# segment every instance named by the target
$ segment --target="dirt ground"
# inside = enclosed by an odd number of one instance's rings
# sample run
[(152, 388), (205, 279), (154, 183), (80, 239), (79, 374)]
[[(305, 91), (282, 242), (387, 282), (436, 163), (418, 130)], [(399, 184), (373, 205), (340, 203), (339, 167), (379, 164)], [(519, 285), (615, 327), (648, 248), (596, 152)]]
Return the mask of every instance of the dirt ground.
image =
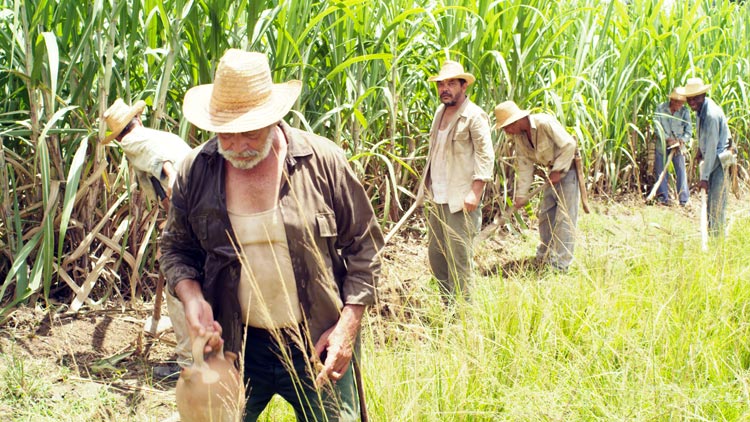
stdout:
[[(157, 380), (152, 377), (152, 368), (156, 363), (170, 360), (175, 342), (173, 333), (169, 330), (156, 340), (148, 337), (142, 332), (146, 319), (152, 312), (152, 304), (109, 303), (103, 309), (82, 311), (74, 314), (46, 312), (38, 308), (21, 307), (14, 311), (0, 329), (0, 354), (14, 353), (32, 357), (70, 370), (73, 375), (56, 383), (60, 390), (58, 394), (97, 395), (102, 388), (115, 393), (118, 403), (106, 410), (112, 414), (102, 416), (102, 420), (143, 420), (141, 415), (149, 415), (148, 420), (176, 420), (174, 393), (175, 382)], [(374, 316), (386, 320), (405, 320), (404, 310), (419, 309), (420, 290), (427, 290), (430, 278), (426, 255), (424, 220), (421, 215), (416, 215), (409, 222), (385, 250), (378, 305), (371, 310)], [(514, 242), (521, 242), (516, 236), (497, 236), (485, 242), (477, 254), (480, 274), (496, 273), (522, 261), (519, 257), (510, 255)], [(695, 205), (678, 211), (697, 219), (697, 209)], [(597, 213), (607, 214), (610, 208), (602, 203), (596, 203)], [(643, 202), (633, 201), (633, 206), (638, 207)], [(166, 316), (166, 304), (161, 313)], [(534, 251), (525, 251), (527, 255)]]
[[(83, 309), (77, 313), (45, 311), (40, 307), (21, 306), (12, 312), (0, 329), (0, 354), (15, 354), (42, 361), (55, 368), (60, 367), (66, 368), (73, 375), (54, 381), (55, 395), (60, 399), (74, 395), (78, 397), (96, 397), (105, 389), (115, 394), (117, 403), (100, 412), (101, 421), (146, 420), (177, 422), (174, 392), (176, 381), (153, 379), (152, 370), (154, 365), (173, 359), (174, 335), (171, 329), (155, 339), (145, 334), (143, 328), (147, 318), (153, 313), (153, 303), (108, 303), (101, 309)], [(429, 280), (423, 241), (424, 227), (421, 217), (414, 217), (401, 231), (384, 253), (384, 261), (380, 303), (372, 309), (373, 314), (397, 317), (396, 310), (403, 308), (399, 298), (405, 286), (414, 286)], [(0, 416), (11, 413), (11, 409), (2, 409), (0, 404)], [(166, 304), (162, 305), (162, 315), (168, 316)]]

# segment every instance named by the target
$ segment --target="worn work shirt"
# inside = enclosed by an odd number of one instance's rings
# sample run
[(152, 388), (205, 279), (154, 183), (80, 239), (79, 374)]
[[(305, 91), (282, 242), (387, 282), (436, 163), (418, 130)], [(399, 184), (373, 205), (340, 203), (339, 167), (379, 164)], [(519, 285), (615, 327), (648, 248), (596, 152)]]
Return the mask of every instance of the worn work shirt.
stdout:
[[(447, 178), (447, 201), (451, 213), (456, 213), (463, 209), (464, 200), (471, 189), (474, 180), (487, 182), (493, 179), (494, 154), (488, 116), (484, 111), (470, 100), (466, 98), (447, 128), (448, 131), (444, 148), (444, 165)], [(431, 177), (430, 170), (434, 161), (442, 159), (437, 156), (439, 149), (437, 145), (440, 123), (446, 106), (442, 103), (437, 110), (430, 131), (429, 154), (422, 183), (422, 189), (426, 188), (431, 193)]]
[(550, 171), (559, 171), (564, 175), (570, 168), (575, 156), (576, 146), (575, 140), (555, 117), (545, 114), (529, 114), (531, 138), (530, 142), (524, 133), (516, 135), (509, 135), (514, 142), (517, 161), (517, 183), (516, 196), (525, 201), (533, 181), (535, 164), (543, 167)]
[(706, 97), (701, 108), (697, 113), (697, 131), (700, 151), (704, 161), (703, 168), (703, 172), (700, 176), (702, 181), (708, 181), (710, 175), (715, 169), (721, 165), (718, 156), (728, 148), (729, 130), (726, 117), (720, 106), (718, 106), (712, 99)]
[(251, 214), (240, 214), (228, 210), (231, 224), (242, 250), (242, 256), (255, 258), (246, 261), (240, 276), (239, 297), (243, 323), (252, 327), (271, 330), (289, 327), (297, 327), (302, 320), (295, 280), (281, 211), (276, 207), (269, 210)]
[[(375, 303), (377, 278), (380, 270), (379, 252), (383, 245), (383, 236), (366, 192), (349, 166), (342, 150), (331, 141), (313, 134), (295, 129), (281, 121), (280, 126), (288, 143), (278, 203), (283, 219), (299, 300), (312, 341), (317, 341), (322, 333), (337, 322), (344, 304), (369, 305)], [(211, 304), (215, 319), (222, 325), (226, 350), (237, 351), (241, 349), (242, 327), (238, 294), (241, 266), (232, 243), (237, 244), (226, 208), (225, 159), (218, 153), (216, 137), (193, 151), (184, 161), (175, 184), (168, 220), (161, 239), (162, 254), (160, 264), (172, 293), (177, 283), (185, 279), (194, 279), (200, 284), (205, 298)], [(250, 261), (257, 258), (248, 255)]]
[(692, 136), (692, 127), (690, 113), (688, 107), (684, 105), (674, 113), (670, 113), (669, 102), (658, 104), (654, 117), (654, 127), (660, 143), (658, 147), (663, 150), (665, 147), (665, 139), (672, 138), (682, 141), (684, 145), (688, 145)]
[(136, 126), (121, 139), (120, 145), (130, 165), (134, 168), (139, 185), (150, 199), (155, 199), (155, 194), (150, 179), (151, 175), (159, 180), (163, 188), (166, 189), (168, 181), (162, 171), (164, 162), (170, 162), (177, 168), (191, 149), (181, 138), (173, 133), (151, 129), (141, 126)]

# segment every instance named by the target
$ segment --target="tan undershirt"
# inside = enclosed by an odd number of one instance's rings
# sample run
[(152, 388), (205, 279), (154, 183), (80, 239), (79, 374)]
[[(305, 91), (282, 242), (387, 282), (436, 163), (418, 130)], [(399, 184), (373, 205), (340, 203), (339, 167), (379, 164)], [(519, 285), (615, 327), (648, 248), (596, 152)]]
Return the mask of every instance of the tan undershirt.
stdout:
[(297, 326), (302, 319), (294, 274), (288, 247), (282, 216), (279, 207), (267, 211), (246, 215), (228, 211), (230, 220), (243, 254), (247, 259), (242, 258), (243, 268), (239, 288), (239, 297), (244, 323), (253, 327), (269, 329)]

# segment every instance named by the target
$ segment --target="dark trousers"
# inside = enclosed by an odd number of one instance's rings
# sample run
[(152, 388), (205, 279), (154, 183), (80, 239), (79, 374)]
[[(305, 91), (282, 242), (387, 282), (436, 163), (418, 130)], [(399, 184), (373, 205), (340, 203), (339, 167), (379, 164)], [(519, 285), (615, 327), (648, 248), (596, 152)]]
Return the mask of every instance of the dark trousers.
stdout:
[(245, 350), (244, 371), (247, 393), (245, 422), (255, 422), (275, 394), (279, 395), (293, 407), (298, 422), (355, 421), (359, 416), (358, 399), (351, 365), (342, 378), (334, 384), (329, 383), (317, 390), (313, 384), (318, 372), (308, 357), (312, 352), (306, 351), (306, 341), (300, 339), (298, 335), (287, 333), (283, 330), (274, 336), (269, 331), (248, 327)]

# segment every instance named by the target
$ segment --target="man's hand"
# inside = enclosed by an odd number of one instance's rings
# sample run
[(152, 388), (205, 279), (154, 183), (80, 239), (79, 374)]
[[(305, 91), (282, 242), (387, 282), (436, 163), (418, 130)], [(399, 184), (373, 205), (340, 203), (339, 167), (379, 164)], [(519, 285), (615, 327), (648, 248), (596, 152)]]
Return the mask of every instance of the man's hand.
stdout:
[(670, 149), (679, 145), (680, 141), (674, 138), (667, 138), (667, 149)]
[(316, 386), (321, 387), (329, 380), (335, 382), (340, 380), (348, 369), (353, 355), (353, 346), (360, 328), (361, 320), (365, 307), (362, 305), (346, 305), (342, 310), (341, 316), (339, 320), (335, 325), (324, 332), (315, 345), (315, 352), (318, 357), (322, 355), (324, 351), (327, 352), (325, 360), (322, 367), (315, 380)]
[(214, 320), (212, 309), (210, 305), (205, 299), (197, 281), (188, 279), (179, 281), (175, 289), (177, 296), (183, 304), (187, 324), (191, 339), (193, 340), (198, 337), (209, 336), (209, 338), (204, 349), (204, 353), (207, 354), (215, 350), (219, 350), (223, 343), (223, 339), (221, 338), (222, 328), (217, 321)]
[(562, 173), (559, 171), (551, 171), (548, 176), (551, 184), (553, 185), (559, 183), (562, 177)]
[(477, 209), (479, 202), (479, 198), (472, 189), (465, 197), (463, 207), (466, 212), (471, 212)]
[(528, 201), (529, 200), (524, 198), (518, 197), (514, 197), (513, 201), (513, 205), (515, 209), (520, 209), (524, 207)]
[(699, 191), (702, 190), (704, 190), (707, 194), (708, 192), (708, 181), (704, 180), (701, 180), (699, 183)]

